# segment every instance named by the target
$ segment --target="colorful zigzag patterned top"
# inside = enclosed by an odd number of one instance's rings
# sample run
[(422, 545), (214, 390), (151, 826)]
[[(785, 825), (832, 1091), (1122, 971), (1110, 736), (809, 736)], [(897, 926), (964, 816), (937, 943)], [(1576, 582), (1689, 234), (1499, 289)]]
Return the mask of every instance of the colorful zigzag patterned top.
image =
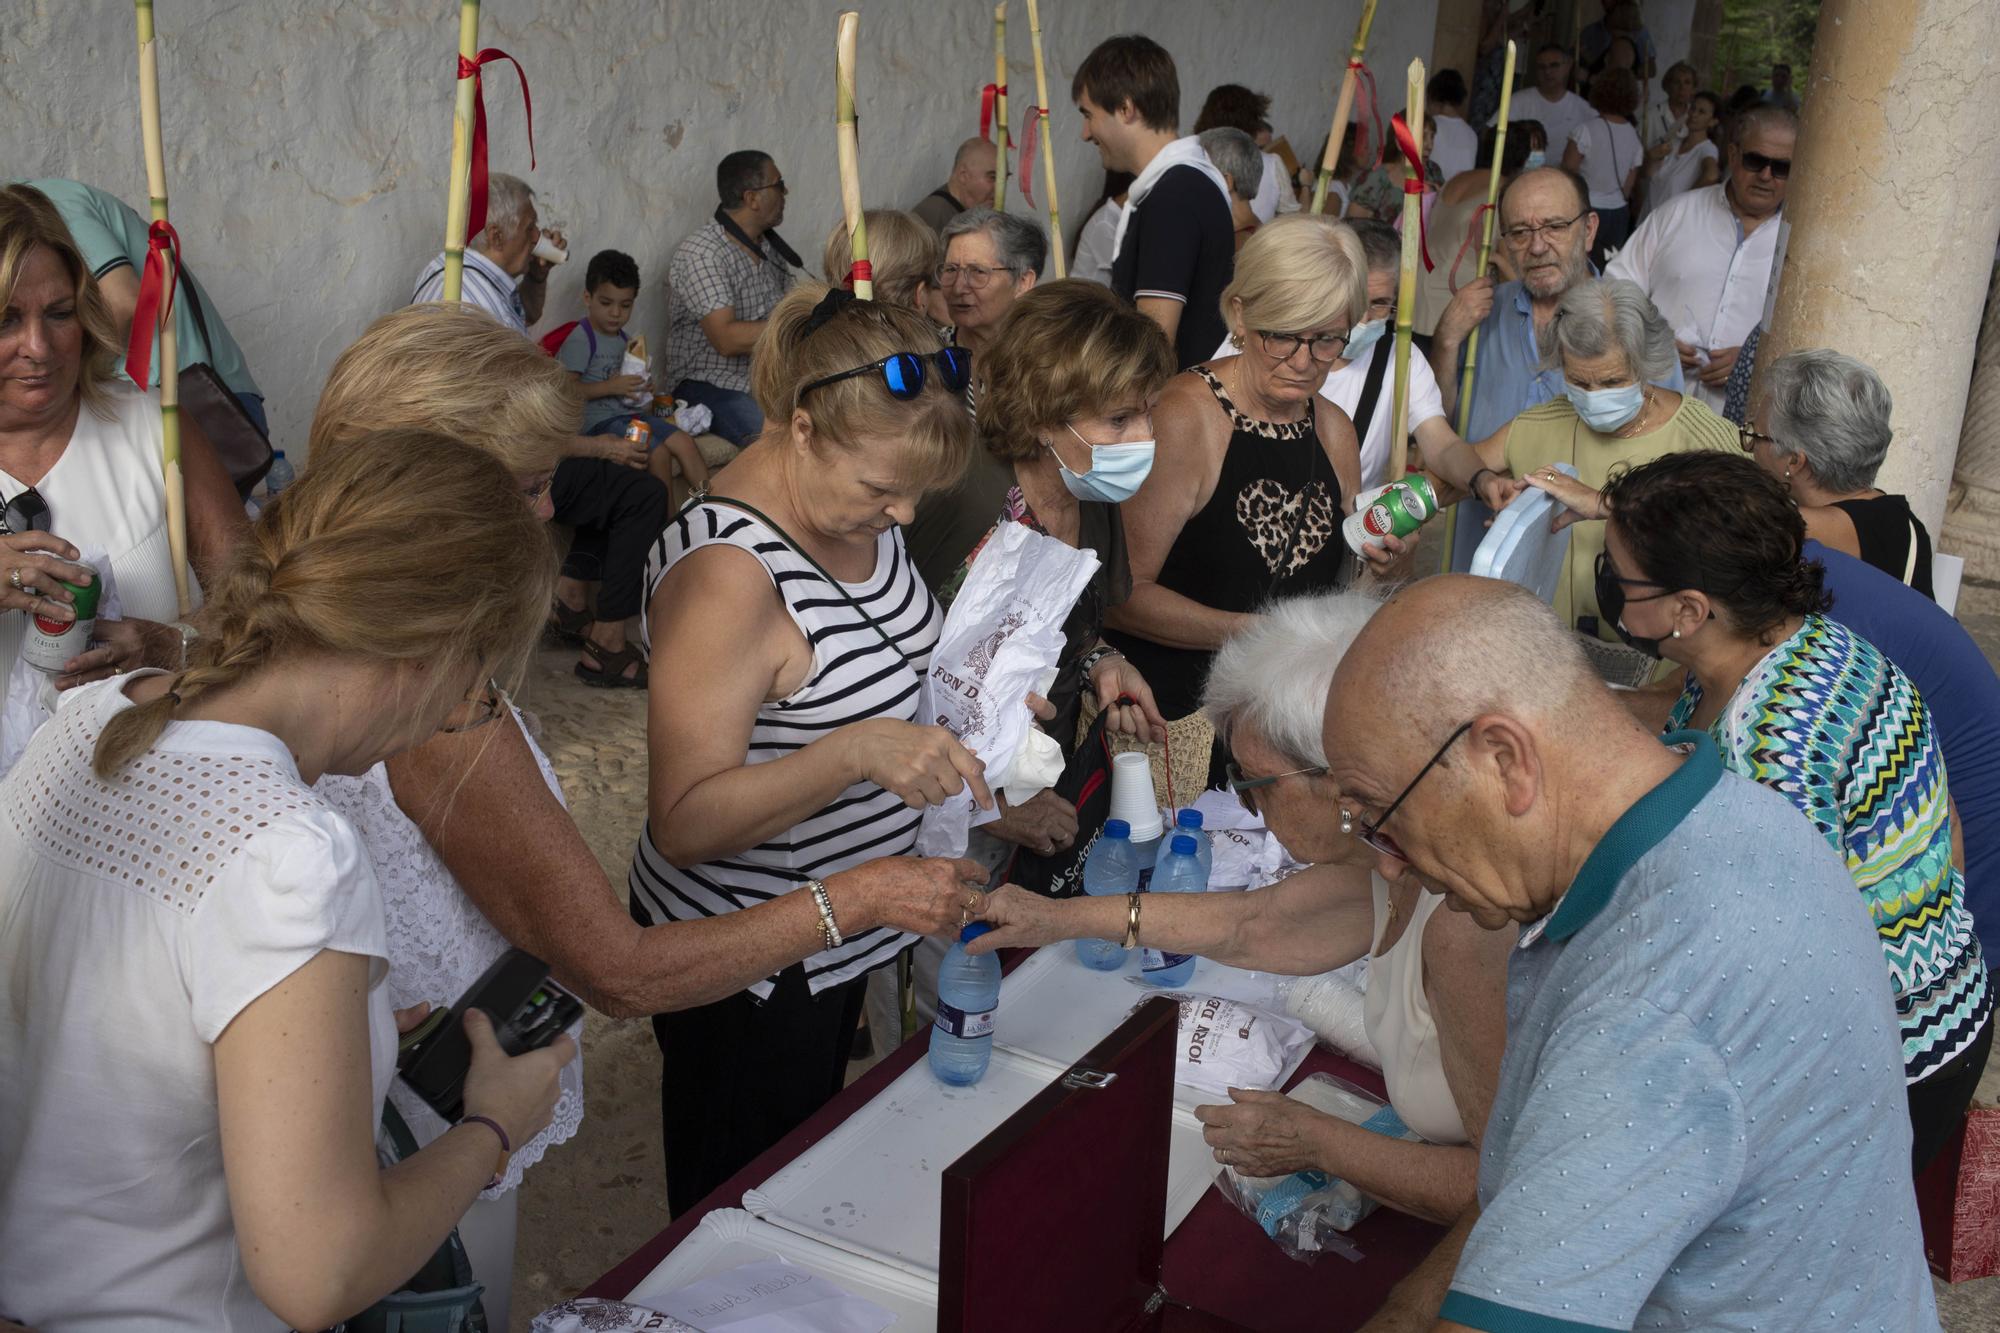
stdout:
[[(1900, 1023), (1907, 1082), (1922, 1081), (1973, 1043), (1992, 1010), (1992, 995), (1959, 872), (1951, 863), (1951, 819), (1943, 760), (1923, 699), (1909, 679), (1873, 646), (1838, 623), (1813, 614), (1751, 669), (1710, 730), (1729, 769), (1785, 794), (1844, 857), (1878, 933), (1890, 970)], [(1668, 731), (1684, 728), (1703, 696), (1691, 672), (1669, 720)]]

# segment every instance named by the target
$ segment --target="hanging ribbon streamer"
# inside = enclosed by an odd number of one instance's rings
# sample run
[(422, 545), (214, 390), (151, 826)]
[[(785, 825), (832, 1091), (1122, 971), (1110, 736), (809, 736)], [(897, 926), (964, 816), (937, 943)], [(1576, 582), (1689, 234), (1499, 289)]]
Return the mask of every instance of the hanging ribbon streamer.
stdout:
[(997, 100), (1006, 96), (1008, 87), (989, 82), (982, 88), (979, 137), (989, 139)]
[(174, 290), (177, 285), (181, 267), (177, 233), (169, 222), (163, 219), (151, 223), (141, 285), (132, 322), (126, 367), (128, 375), (141, 390), (150, 388), (153, 347), (159, 324), (172, 317)]
[[(1457, 274), (1463, 260), (1479, 238), (1482, 220), (1485, 214), (1493, 209), (1494, 205), (1482, 202), (1469, 220), (1467, 233), (1464, 241), (1456, 254), (1448, 271), (1447, 280), (1450, 291), (1455, 295), (1459, 289)], [(1485, 276), (1476, 273), (1474, 277)]]
[(458, 79), (471, 78), (474, 82), (474, 122), (470, 153), (469, 182), (469, 212), (465, 242), (468, 246), (484, 230), (488, 201), (487, 124), (483, 96), (483, 82), (481, 66), (503, 59), (513, 64), (521, 81), (532, 170), (535, 164), (531, 98), (524, 70), (512, 56), (496, 48), (485, 48), (473, 60), (458, 57)]
[[(1399, 111), (1392, 117), (1391, 126), (1396, 142), (1412, 173), (1404, 180), (1403, 189), (1405, 194), (1423, 195), (1427, 189), (1426, 173), (1421, 150)], [(1433, 271), (1435, 266), (1428, 251), (1427, 230), (1421, 205), (1418, 210), (1418, 225), (1421, 257), (1426, 271)]]
[(1039, 141), (1039, 127), (1042, 115), (1041, 108), (1031, 105), (1027, 110), (1018, 158), (1017, 171), (1024, 200), (1031, 207), (1036, 207), (1032, 194), (1035, 155)]
[[(1374, 76), (1364, 62), (1351, 59), (1348, 66), (1356, 72), (1358, 89), (1368, 117), (1374, 125), (1373, 154), (1365, 153), (1357, 147), (1354, 160), (1373, 166), (1387, 144), (1380, 112), (1379, 97)], [(1366, 130), (1361, 118), (1358, 114), (1355, 118), (1355, 128)]]

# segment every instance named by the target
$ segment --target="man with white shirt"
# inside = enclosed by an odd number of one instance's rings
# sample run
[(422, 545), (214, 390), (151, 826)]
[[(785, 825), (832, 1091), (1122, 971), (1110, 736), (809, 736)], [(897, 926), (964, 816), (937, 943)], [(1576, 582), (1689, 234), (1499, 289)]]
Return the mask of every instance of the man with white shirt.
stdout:
[(1796, 116), (1780, 107), (1754, 107), (1738, 118), (1729, 151), (1725, 183), (1680, 195), (1649, 215), (1607, 267), (1606, 276), (1631, 280), (1644, 288), (1675, 333), (1684, 372), (1703, 401), (1720, 413), (1726, 386), (1744, 342), (1767, 310), (1784, 237), (1782, 215), (1797, 128)]
[(1478, 151), (1478, 134), (1463, 118), (1469, 94), (1463, 77), (1456, 69), (1442, 69), (1432, 76), (1427, 85), (1425, 109), (1435, 120), (1435, 138), (1431, 158), (1447, 182), (1463, 172), (1473, 170)]
[(1572, 61), (1571, 53), (1556, 43), (1547, 43), (1539, 49), (1535, 58), (1535, 87), (1514, 92), (1509, 109), (1509, 123), (1533, 119), (1543, 126), (1552, 155), (1558, 156), (1577, 126), (1595, 115), (1586, 101), (1568, 87)]
[[(461, 299), (484, 310), (523, 335), (540, 319), (546, 298), (550, 262), (533, 256), (534, 246), (542, 236), (530, 186), (516, 176), (496, 172), (489, 177), (486, 222), (481, 232), (465, 247)], [(414, 288), (411, 305), (442, 300), (445, 258), (442, 253), (427, 266)], [(560, 247), (565, 242), (559, 232), (549, 232), (549, 239)]]
[(1179, 84), (1172, 56), (1144, 35), (1125, 35), (1108, 38), (1089, 53), (1072, 80), (1072, 97), (1083, 120), (1081, 138), (1097, 146), (1105, 168), (1134, 173), (1114, 248), (1112, 288), (1158, 324), (1174, 344), (1179, 366), (1202, 362), (1227, 331), (1220, 310), (1221, 293), (1232, 279), (1235, 250), (1230, 191), (1223, 176), (1208, 160), (1195, 137), (1178, 137)]

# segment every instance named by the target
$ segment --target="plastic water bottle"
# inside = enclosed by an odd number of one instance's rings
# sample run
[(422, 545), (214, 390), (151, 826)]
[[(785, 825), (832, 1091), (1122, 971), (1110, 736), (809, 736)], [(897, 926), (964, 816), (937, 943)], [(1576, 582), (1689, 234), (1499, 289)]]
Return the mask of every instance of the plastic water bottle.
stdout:
[[(1101, 834), (1087, 856), (1082, 873), (1083, 892), (1090, 896), (1127, 896), (1138, 887), (1138, 863), (1128, 824), (1122, 820), (1106, 820)], [(1130, 951), (1109, 940), (1085, 938), (1076, 940), (1077, 957), (1086, 966), (1097, 970), (1114, 971), (1122, 967)]]
[(991, 1060), (994, 1020), (1001, 989), (1001, 967), (997, 954), (969, 957), (963, 946), (992, 928), (988, 923), (976, 922), (963, 927), (959, 941), (952, 945), (939, 967), (937, 1014), (927, 1054), (932, 1072), (944, 1083), (961, 1086), (974, 1084), (983, 1076)]
[[(1185, 835), (1193, 837), (1197, 845), (1196, 855), (1200, 865), (1203, 884), (1206, 885), (1212, 871), (1213, 855), (1211, 837), (1203, 828), (1203, 816), (1199, 810), (1189, 807), (1177, 811), (1173, 832), (1176, 836)], [(1163, 871), (1171, 849), (1170, 839), (1162, 839), (1153, 868), (1153, 879), (1157, 880)]]
[(292, 484), (296, 479), (296, 473), (286, 457), (284, 450), (274, 450), (272, 463), (264, 479), (264, 487), (267, 495), (274, 496)]
[[(1167, 857), (1153, 877), (1150, 891), (1154, 893), (1200, 893), (1206, 890), (1206, 873), (1200, 862), (1196, 838), (1183, 830), (1171, 838)], [(1143, 950), (1143, 981), (1168, 990), (1185, 986), (1195, 970), (1195, 955), (1166, 952), (1150, 947)]]

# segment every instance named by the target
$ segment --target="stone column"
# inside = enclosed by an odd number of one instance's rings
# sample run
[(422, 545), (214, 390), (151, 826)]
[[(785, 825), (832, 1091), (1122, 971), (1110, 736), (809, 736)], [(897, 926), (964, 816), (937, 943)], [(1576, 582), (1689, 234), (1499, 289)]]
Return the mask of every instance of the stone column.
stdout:
[(1726, 99), (1729, 91), (1722, 88), (1721, 72), (1715, 66), (1718, 37), (1723, 18), (1724, 0), (1696, 0), (1691, 27), (1688, 61), (1697, 71), (1697, 88), (1713, 89)]
[(1936, 0), (1823, 0), (1786, 211), (1792, 230), (1773, 323), (1758, 353), (1764, 365), (1789, 349), (1825, 346), (1859, 357), (1880, 372), (1895, 398), (1895, 439), (1877, 484), (1906, 496), (1932, 533), (1940, 532), (2000, 223), (2000, 66), (2000, 4)]
[(2000, 583), (2000, 269), (1996, 269), (1987, 299), (1984, 322), (1979, 337), (1941, 546), (1967, 560), (1966, 576)]

